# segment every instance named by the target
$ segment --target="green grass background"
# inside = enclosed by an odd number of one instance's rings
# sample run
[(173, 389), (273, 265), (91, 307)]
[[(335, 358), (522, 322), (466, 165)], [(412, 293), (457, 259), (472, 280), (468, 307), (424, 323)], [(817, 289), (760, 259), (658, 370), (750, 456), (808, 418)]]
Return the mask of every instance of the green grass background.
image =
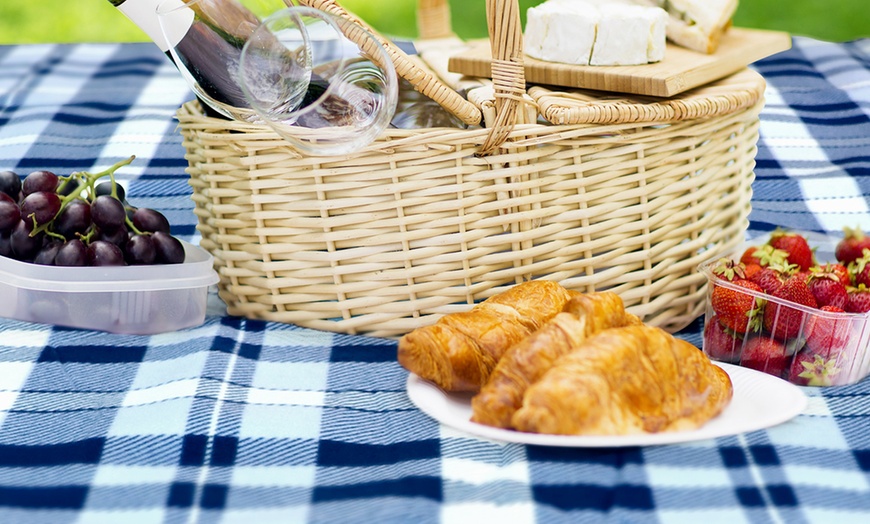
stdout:
[[(0, 4), (0, 44), (18, 43), (144, 41), (147, 37), (114, 8), (107, 0), (40, 0), (36, 1), (2, 0)], [(844, 41), (870, 36), (870, 0), (741, 0), (734, 22), (736, 26), (779, 30), (829, 41)], [(414, 13), (417, 0), (340, 0), (341, 4), (353, 11), (385, 34), (413, 38), (416, 34)], [(465, 39), (486, 36), (485, 0), (451, 0), (454, 31)], [(542, 0), (519, 0), (523, 13), (527, 7), (537, 4)]]

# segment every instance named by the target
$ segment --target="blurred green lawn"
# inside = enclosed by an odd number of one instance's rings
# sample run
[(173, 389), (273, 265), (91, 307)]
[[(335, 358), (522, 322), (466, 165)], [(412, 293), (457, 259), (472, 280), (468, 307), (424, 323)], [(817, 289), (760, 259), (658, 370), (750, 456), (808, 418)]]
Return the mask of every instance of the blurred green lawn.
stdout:
[[(146, 41), (145, 35), (122, 15), (106, 0), (55, 0), (23, 1), (3, 0), (0, 4), (0, 43), (83, 42)], [(844, 41), (862, 37), (870, 37), (870, 12), (868, 0), (792, 0), (786, 3), (781, 0), (742, 0), (734, 21), (737, 26), (780, 30), (830, 41)], [(414, 37), (416, 33), (414, 13), (417, 0), (340, 0), (340, 3), (366, 20), (382, 32), (392, 36)], [(484, 0), (451, 0), (454, 31), (466, 39), (486, 36), (485, 5)], [(537, 4), (542, 0), (519, 0), (523, 13), (528, 6)]]

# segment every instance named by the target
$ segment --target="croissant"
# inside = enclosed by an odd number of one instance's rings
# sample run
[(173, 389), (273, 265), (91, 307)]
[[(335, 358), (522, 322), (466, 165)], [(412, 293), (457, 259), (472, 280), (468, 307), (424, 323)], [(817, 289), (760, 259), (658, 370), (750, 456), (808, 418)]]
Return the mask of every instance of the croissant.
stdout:
[(734, 390), (729, 376), (694, 346), (658, 328), (641, 325), (604, 330), (583, 342), (577, 349), (562, 358), (534, 384), (527, 390), (522, 407), (513, 414), (512, 423), (515, 429), (527, 432), (572, 435), (619, 435), (696, 429), (720, 413), (730, 401)]
[(418, 328), (403, 336), (398, 342), (398, 361), (403, 367), (421, 377), (433, 382), (446, 391), (464, 391), (477, 392), (486, 381), (498, 361), (509, 347), (527, 337), (561, 311), (568, 300), (580, 293), (567, 290), (557, 283), (544, 280), (535, 280), (519, 284), (478, 304), (468, 311), (448, 314), (438, 320), (435, 324)]
[(604, 329), (641, 323), (639, 318), (626, 311), (620, 297), (613, 292), (586, 293), (573, 297), (565, 306), (563, 312), (558, 314), (542, 328), (509, 349), (495, 367), (489, 379), (479, 393), (471, 399), (472, 421), (500, 428), (510, 428), (512, 415), (521, 405), (526, 389), (543, 375), (557, 359), (575, 349), (591, 335)]

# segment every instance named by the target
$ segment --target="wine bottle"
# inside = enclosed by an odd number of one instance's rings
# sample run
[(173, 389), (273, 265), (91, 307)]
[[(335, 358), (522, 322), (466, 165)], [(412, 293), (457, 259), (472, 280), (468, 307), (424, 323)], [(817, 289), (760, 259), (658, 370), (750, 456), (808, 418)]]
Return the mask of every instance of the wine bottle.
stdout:
[[(241, 32), (246, 29), (251, 32), (259, 22), (258, 18), (236, 2), (202, 3), (192, 5), (190, 9), (180, 9), (172, 13), (171, 24), (164, 23), (162, 28), (157, 16), (157, 7), (164, 0), (108, 0), (143, 31), (173, 62), (180, 60), (184, 67), (179, 69), (190, 74), (203, 93), (196, 93), (209, 116), (218, 115), (206, 98), (231, 107), (246, 108), (248, 104), (238, 84), (229, 72), (236, 69), (246, 35)], [(215, 30), (221, 26), (219, 22), (231, 17), (240, 22), (240, 33), (233, 35)], [(178, 0), (179, 8), (184, 4)]]
[[(246, 118), (232, 108), (250, 109), (250, 103), (241, 88), (238, 70), (243, 48), (248, 39), (260, 25), (261, 20), (241, 3), (233, 0), (205, 0), (190, 2), (173, 0), (177, 8), (164, 4), (164, 0), (108, 0), (112, 4), (143, 31), (175, 64), (197, 94), (207, 115), (234, 118)], [(346, 125), (348, 120), (355, 118), (353, 106), (333, 94), (327, 94), (328, 78), (334, 74), (328, 62), (323, 67), (309, 72), (307, 89), (299, 107), (305, 107), (318, 101), (317, 110), (308, 112), (299, 118), (295, 123), (310, 128)], [(431, 111), (422, 111), (419, 106), (414, 109), (419, 112), (402, 126), (410, 126), (430, 118)], [(372, 66), (368, 59), (344, 65), (350, 69)], [(335, 65), (344, 64), (340, 48), (335, 48)], [(158, 5), (162, 14), (158, 16)], [(364, 95), (364, 90), (356, 89)], [(277, 43), (276, 48), (284, 47)]]
[[(183, 75), (189, 75), (191, 81), (201, 92), (196, 93), (208, 116), (235, 116), (230, 108), (242, 108), (247, 110), (250, 106), (236, 77), (243, 47), (248, 37), (260, 25), (260, 19), (240, 3), (232, 0), (221, 1), (207, 0), (187, 4), (189, 9), (170, 10), (171, 6), (163, 5), (163, 0), (109, 0), (113, 5), (142, 30), (175, 64)], [(324, 93), (326, 82), (313, 73), (302, 105), (306, 106)], [(163, 15), (162, 26), (157, 13), (158, 5), (164, 13), (170, 12), (170, 16)], [(177, 8), (183, 7), (185, 2), (177, 0)]]

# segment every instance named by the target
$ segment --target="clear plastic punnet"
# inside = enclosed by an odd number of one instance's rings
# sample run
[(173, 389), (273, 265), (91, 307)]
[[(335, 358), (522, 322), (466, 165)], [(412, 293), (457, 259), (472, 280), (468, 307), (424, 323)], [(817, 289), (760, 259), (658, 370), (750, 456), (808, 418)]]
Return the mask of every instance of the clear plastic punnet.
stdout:
[[(717, 275), (713, 270), (723, 257), (718, 257), (700, 265), (698, 269), (708, 277), (707, 301), (702, 349), (711, 359), (752, 368), (778, 377), (800, 386), (833, 386), (853, 384), (870, 375), (870, 313), (831, 312), (803, 305), (739, 286)], [(742, 296), (753, 296), (757, 305), (756, 312), (749, 314), (751, 324), (753, 315), (767, 317), (743, 334), (724, 328), (712, 306), (712, 297), (717, 288), (728, 288)], [(814, 249), (817, 263), (837, 262), (834, 253), (839, 238), (801, 231), (793, 231), (806, 237)], [(724, 257), (737, 261), (748, 248), (766, 243), (770, 237), (762, 237), (746, 242)]]

